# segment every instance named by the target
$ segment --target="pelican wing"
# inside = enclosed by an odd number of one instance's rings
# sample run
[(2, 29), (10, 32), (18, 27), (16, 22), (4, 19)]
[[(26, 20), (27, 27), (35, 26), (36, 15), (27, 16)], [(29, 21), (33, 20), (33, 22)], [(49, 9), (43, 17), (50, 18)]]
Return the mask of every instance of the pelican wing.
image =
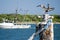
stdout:
[(54, 10), (54, 8), (49, 8), (49, 12), (50, 11)]
[(45, 6), (43, 5), (38, 5), (37, 7), (45, 8)]

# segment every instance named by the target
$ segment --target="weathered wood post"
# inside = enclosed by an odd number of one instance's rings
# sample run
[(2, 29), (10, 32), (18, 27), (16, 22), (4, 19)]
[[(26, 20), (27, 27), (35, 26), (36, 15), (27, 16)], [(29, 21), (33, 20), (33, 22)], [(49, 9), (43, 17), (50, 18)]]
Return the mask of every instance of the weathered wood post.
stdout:
[[(45, 30), (39, 33), (40, 39), (38, 40), (54, 40), (54, 35), (53, 28), (53, 24), (52, 20), (53, 16), (50, 16), (48, 13), (48, 12), (53, 10), (54, 8), (49, 7), (49, 3), (47, 8), (43, 5), (39, 5), (36, 7), (40, 7), (44, 9), (45, 13), (42, 18), (43, 18), (43, 21), (39, 23), (37, 27), (36, 26), (36, 31), (41, 30), (39, 29), (45, 28)], [(47, 24), (48, 21), (52, 21), (48, 23)]]
[[(54, 36), (53, 27), (53, 23), (51, 21), (51, 23), (46, 30), (45, 30), (40, 33), (39, 34), (40, 39), (38, 40), (54, 40)], [(39, 22), (39, 27), (35, 27), (37, 28), (37, 31), (45, 27), (46, 26), (46, 22), (41, 22), (40, 24)]]

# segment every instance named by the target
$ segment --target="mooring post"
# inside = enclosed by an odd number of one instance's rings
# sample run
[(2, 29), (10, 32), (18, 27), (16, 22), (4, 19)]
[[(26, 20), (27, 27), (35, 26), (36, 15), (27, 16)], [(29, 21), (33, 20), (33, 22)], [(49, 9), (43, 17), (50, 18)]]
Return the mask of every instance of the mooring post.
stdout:
[[(49, 5), (49, 3), (47, 8), (43, 5), (39, 5), (36, 7), (40, 7), (44, 9), (45, 13), (43, 16), (43, 21), (41, 23), (40, 22), (36, 28), (36, 32), (41, 29), (44, 28), (45, 30), (39, 33), (39, 35), (40, 39), (38, 40), (54, 40), (54, 36), (53, 27), (53, 22), (52, 21), (53, 16), (51, 16), (47, 13), (50, 11), (54, 10), (54, 8), (51, 8)], [(46, 22), (51, 21), (48, 23)], [(50, 18), (51, 20), (49, 20)], [(49, 23), (50, 23), (50, 24), (49, 25)]]
[[(42, 30), (39, 34), (40, 39), (38, 40), (54, 40), (54, 35), (53, 28), (53, 24), (52, 19), (48, 18), (49, 16), (50, 15), (46, 14), (45, 15), (48, 19), (46, 21), (44, 17), (44, 19), (45, 21), (39, 23), (37, 27), (36, 28), (36, 32), (37, 32), (42, 29), (44, 28), (44, 30)], [(46, 15), (47, 15), (48, 16), (46, 16)], [(52, 16), (50, 16), (50, 17), (51, 17)]]

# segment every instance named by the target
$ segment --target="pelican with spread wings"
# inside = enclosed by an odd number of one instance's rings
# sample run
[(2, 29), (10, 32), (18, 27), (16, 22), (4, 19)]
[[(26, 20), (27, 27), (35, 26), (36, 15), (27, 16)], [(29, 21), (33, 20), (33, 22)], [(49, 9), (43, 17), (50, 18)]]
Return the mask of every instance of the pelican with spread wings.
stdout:
[(40, 5), (36, 6), (39, 7), (43, 8), (45, 12), (48, 12), (54, 10), (54, 8), (51, 8), (49, 5), (49, 3), (46, 8), (45, 5)]

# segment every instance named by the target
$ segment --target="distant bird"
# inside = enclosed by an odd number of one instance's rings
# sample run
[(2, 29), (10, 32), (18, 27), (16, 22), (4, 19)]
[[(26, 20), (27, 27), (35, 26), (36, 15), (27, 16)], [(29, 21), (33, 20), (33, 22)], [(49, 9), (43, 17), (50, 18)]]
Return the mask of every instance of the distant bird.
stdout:
[(49, 3), (46, 8), (44, 5), (40, 5), (36, 6), (39, 7), (43, 8), (45, 12), (48, 12), (54, 10), (54, 8), (50, 8)]

